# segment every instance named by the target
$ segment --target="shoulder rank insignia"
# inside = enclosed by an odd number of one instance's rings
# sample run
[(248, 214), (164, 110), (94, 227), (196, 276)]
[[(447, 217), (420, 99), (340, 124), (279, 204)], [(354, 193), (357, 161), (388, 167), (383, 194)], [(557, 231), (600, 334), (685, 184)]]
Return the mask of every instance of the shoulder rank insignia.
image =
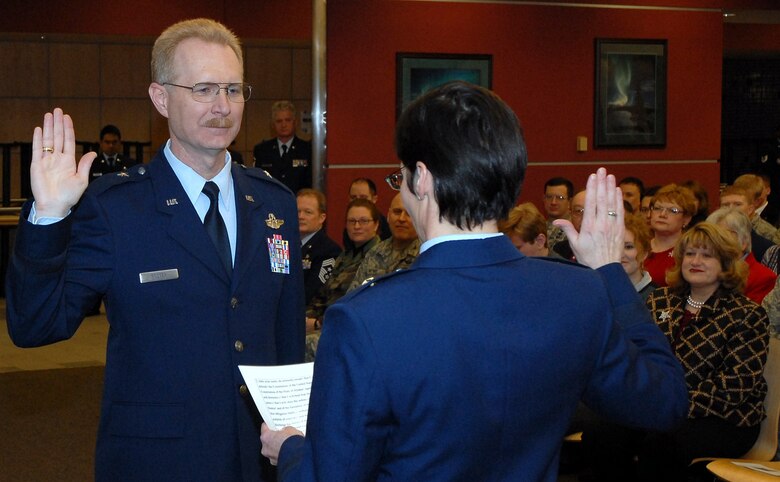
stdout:
[(274, 229), (278, 229), (283, 225), (285, 221), (281, 219), (277, 219), (273, 213), (269, 213), (268, 219), (265, 220), (266, 225), (271, 228)]
[(117, 176), (122, 177), (129, 177), (129, 174), (126, 172), (122, 171), (118, 173), (117, 172)]

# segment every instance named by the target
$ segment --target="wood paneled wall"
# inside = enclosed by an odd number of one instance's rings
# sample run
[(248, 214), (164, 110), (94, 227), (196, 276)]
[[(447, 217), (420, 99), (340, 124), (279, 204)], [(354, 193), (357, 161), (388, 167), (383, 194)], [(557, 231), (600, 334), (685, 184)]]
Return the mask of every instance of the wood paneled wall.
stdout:
[[(144, 157), (147, 161), (168, 137), (167, 121), (156, 112), (148, 96), (150, 80), (150, 58), (154, 37), (138, 37), (83, 35), (0, 34), (0, 110), (6, 114), (0, 124), (0, 143), (27, 142), (31, 140), (34, 127), (41, 124), (44, 113), (59, 106), (73, 117), (77, 139), (81, 141), (97, 141), (101, 127), (106, 124), (117, 124), (125, 141), (152, 142)], [(270, 108), (273, 101), (287, 99), (294, 101), (300, 118), (309, 116), (311, 102), (311, 51), (309, 41), (250, 40), (244, 40), (245, 80), (253, 86), (253, 94), (245, 109), (243, 124), (234, 147), (251, 164), (253, 146), (263, 139), (271, 137)], [(12, 198), (19, 197), (18, 158), (12, 162)], [(299, 123), (299, 136), (308, 137), (305, 125), (302, 130)]]

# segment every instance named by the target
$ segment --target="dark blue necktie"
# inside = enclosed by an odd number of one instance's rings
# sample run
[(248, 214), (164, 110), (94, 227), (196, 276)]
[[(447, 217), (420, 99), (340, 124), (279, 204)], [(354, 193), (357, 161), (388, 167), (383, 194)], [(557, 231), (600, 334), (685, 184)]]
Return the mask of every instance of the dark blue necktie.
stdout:
[(205, 183), (202, 192), (210, 199), (210, 205), (208, 210), (204, 219), (204, 225), (215, 246), (229, 276), (232, 274), (232, 258), (230, 244), (224, 221), (219, 212), (218, 203), (219, 188), (212, 180)]
[(288, 147), (286, 144), (282, 144), (281, 156), (279, 157), (285, 158), (283, 157), (287, 154), (288, 148)]

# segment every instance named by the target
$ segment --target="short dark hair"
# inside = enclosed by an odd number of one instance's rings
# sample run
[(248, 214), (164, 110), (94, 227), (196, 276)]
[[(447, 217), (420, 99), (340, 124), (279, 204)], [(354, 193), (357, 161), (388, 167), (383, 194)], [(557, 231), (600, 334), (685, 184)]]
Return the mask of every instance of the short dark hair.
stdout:
[(433, 176), (435, 198), (442, 218), (462, 229), (480, 225), (487, 221), (504, 219), (520, 194), (527, 163), (526, 147), (519, 122), (513, 111), (496, 95), (488, 90), (462, 81), (454, 81), (431, 90), (408, 106), (401, 116), (396, 129), (395, 143), (397, 155), (407, 169), (406, 182), (412, 192), (416, 171), (416, 162), (423, 162)]
[(381, 214), (375, 204), (369, 200), (361, 198), (351, 200), (348, 204), (345, 213), (345, 217), (351, 208), (356, 207), (363, 207), (369, 210), (373, 221), (376, 221), (380, 219)]
[(109, 124), (103, 127), (100, 132), (100, 136), (99, 139), (102, 140), (107, 134), (111, 134), (116, 135), (121, 141), (121, 133), (119, 129), (119, 128), (114, 125)]
[(372, 195), (376, 195), (377, 191), (376, 184), (371, 179), (364, 177), (360, 177), (355, 179), (351, 182), (350, 187), (355, 184), (360, 183), (366, 183), (368, 186), (369, 190)]
[(562, 177), (554, 177), (547, 180), (544, 185), (544, 191), (546, 192), (547, 187), (552, 186), (565, 186), (567, 191), (567, 198), (572, 198), (574, 194), (574, 188), (572, 182), (566, 178)]
[(640, 200), (644, 195), (645, 191), (643, 181), (637, 177), (630, 176), (622, 179), (618, 182), (618, 186), (624, 184), (631, 184), (636, 185), (638, 189), (640, 194)]

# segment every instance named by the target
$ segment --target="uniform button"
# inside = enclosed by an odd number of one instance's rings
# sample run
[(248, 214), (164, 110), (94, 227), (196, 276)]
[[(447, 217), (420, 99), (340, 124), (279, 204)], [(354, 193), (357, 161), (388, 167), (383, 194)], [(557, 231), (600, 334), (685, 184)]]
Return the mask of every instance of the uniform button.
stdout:
[(231, 308), (235, 309), (238, 304), (238, 299), (234, 297), (232, 299), (231, 297), (230, 304)]
[(246, 396), (248, 393), (248, 388), (245, 384), (241, 384), (239, 388), (239, 391), (242, 396)]
[(237, 352), (242, 352), (244, 348), (244, 346), (241, 340), (236, 340), (234, 344), (234, 347)]

